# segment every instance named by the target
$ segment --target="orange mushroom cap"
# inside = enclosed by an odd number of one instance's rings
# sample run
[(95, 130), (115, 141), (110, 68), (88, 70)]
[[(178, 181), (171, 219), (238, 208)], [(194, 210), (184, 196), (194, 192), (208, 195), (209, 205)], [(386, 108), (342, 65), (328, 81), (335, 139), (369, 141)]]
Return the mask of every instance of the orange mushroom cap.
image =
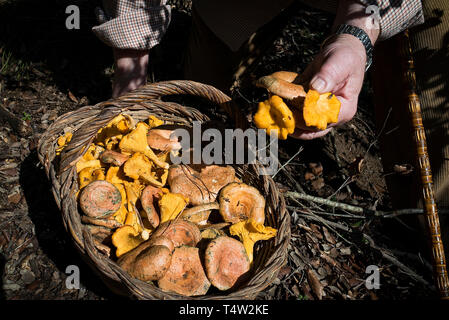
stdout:
[(245, 278), (246, 275), (250, 268), (250, 263), (243, 244), (239, 241), (233, 238), (225, 236), (219, 236), (208, 244), (205, 253), (205, 266), (207, 275), (210, 282), (216, 287), (221, 290), (227, 290), (233, 287)]
[(175, 249), (172, 256), (172, 259), (169, 270), (165, 273), (164, 277), (158, 281), (158, 285), (163, 291), (176, 293), (187, 296), (197, 296), (206, 294), (210, 286), (210, 283), (204, 271), (199, 254), (199, 249), (195, 247), (183, 246)]
[(309, 90), (307, 94), (304, 102), (303, 113), (303, 117), (306, 125), (309, 126), (315, 127), (320, 130), (325, 130), (329, 123), (334, 123), (338, 122), (338, 118), (341, 104), (337, 97), (333, 94), (329, 92), (321, 94), (314, 90)]
[(153, 245), (141, 251), (127, 269), (128, 273), (135, 278), (144, 281), (152, 281), (161, 279), (165, 275), (169, 268), (172, 260), (172, 253), (168, 247), (160, 245)]
[(265, 199), (256, 188), (242, 183), (233, 182), (227, 185), (220, 191), (219, 202), (220, 207), (219, 211), (225, 221), (228, 222), (235, 223), (246, 220), (250, 218), (259, 223), (263, 224), (265, 219)]
[(214, 202), (220, 189), (227, 184), (234, 181), (235, 177), (235, 170), (230, 166), (222, 166), (212, 165), (204, 167), (200, 172), (196, 171), (188, 166), (179, 166), (170, 166), (167, 182), (170, 186), (170, 191), (173, 193), (177, 193), (181, 194), (189, 199), (191, 204), (195, 206), (206, 203)]
[(171, 134), (175, 131), (170, 130), (158, 129), (152, 129), (148, 131), (147, 137), (147, 141), (150, 148), (162, 151), (176, 151), (181, 149), (181, 145), (176, 137), (171, 138)]
[(120, 209), (122, 199), (120, 192), (113, 184), (103, 180), (96, 180), (87, 185), (81, 192), (79, 200), (81, 208), (86, 215), (95, 218), (102, 218), (113, 215), (117, 211)]
[(188, 221), (182, 220), (175, 220), (173, 221), (168, 221), (160, 225), (157, 230), (153, 233), (153, 237), (163, 236), (169, 239), (173, 242), (174, 246), (177, 247), (184, 245), (191, 246), (196, 246), (201, 239), (201, 232), (196, 224)]

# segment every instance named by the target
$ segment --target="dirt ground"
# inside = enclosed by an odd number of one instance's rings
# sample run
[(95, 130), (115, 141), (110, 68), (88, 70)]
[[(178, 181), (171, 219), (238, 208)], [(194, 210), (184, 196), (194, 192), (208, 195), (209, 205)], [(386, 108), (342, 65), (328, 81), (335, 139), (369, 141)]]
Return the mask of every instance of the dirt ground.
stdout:
[[(53, 199), (48, 180), (37, 158), (36, 147), (40, 136), (58, 116), (85, 105), (91, 105), (110, 98), (113, 69), (111, 50), (95, 38), (90, 28), (96, 24), (94, 9), (99, 1), (52, 1), (0, 0), (0, 147), (3, 151), (0, 156), (0, 299), (123, 299), (110, 292), (81, 259), (63, 225), (60, 213)], [(289, 299), (304, 300), (327, 299), (427, 299), (436, 297), (426, 246), (415, 245), (422, 233), (416, 226), (414, 218), (377, 218), (286, 196), (289, 213), (292, 218), (292, 238), (290, 243), (288, 264), (282, 268), (276, 281), (260, 294), (259, 299)], [(360, 96), (358, 113), (353, 120), (323, 138), (312, 141), (288, 140), (279, 144), (280, 162), (285, 166), (274, 176), (281, 192), (296, 192), (368, 209), (392, 211), (377, 142), (380, 131), (374, 124), (372, 94), (368, 76)], [(251, 76), (256, 78), (281, 69), (302, 72), (318, 50), (332, 21), (331, 15), (303, 6), (295, 11), (277, 39), (251, 70)], [(182, 53), (185, 48), (191, 22), (188, 1), (173, 1), (172, 23), (161, 44), (150, 51), (149, 82), (181, 78)], [(259, 101), (266, 98), (266, 92), (251, 86), (235, 88), (232, 97), (251, 113)], [(81, 9), (81, 30), (65, 29), (65, 7), (76, 3)], [(80, 290), (66, 289), (66, 267), (70, 265), (80, 266), (81, 286)], [(371, 265), (378, 266), (380, 273), (380, 289), (369, 289), (365, 286), (366, 268)]]

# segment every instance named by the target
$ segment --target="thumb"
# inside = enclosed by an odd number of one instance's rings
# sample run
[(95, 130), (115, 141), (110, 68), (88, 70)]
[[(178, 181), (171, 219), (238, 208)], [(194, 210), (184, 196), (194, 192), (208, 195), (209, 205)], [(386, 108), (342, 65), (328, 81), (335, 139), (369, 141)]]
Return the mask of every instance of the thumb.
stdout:
[(341, 63), (336, 55), (331, 55), (324, 60), (321, 66), (316, 74), (311, 78), (310, 85), (312, 88), (320, 93), (330, 92), (334, 92), (341, 88), (342, 84), (348, 77), (348, 73), (345, 69), (345, 64)]

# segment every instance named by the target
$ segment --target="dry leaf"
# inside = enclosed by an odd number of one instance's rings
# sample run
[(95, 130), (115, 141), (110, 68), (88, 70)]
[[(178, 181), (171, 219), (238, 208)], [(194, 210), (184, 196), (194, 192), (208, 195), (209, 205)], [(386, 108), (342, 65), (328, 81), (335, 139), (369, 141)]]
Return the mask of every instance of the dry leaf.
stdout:
[(70, 90), (68, 92), (68, 96), (70, 100), (76, 103), (78, 103), (78, 100)]
[(312, 290), (319, 300), (323, 300), (322, 299), (324, 295), (324, 290), (323, 286), (319, 280), (317, 275), (315, 271), (310, 269), (308, 270), (307, 271), (307, 276), (308, 282)]

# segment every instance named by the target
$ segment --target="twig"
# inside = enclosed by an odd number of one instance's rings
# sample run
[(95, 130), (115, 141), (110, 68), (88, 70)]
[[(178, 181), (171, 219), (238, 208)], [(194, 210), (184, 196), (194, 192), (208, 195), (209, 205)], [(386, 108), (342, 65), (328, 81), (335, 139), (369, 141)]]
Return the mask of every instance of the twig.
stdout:
[[(301, 194), (305, 194), (305, 192), (301, 185), (291, 176), (289, 172), (284, 169), (286, 168), (282, 168), (283, 170), (283, 172), (290, 181), (294, 184), (296, 188)], [(308, 202), (312, 208), (313, 207), (317, 209), (322, 210), (322, 208), (318, 206), (315, 202), (311, 201), (308, 201)]]
[(373, 142), (371, 142), (366, 151), (365, 154), (364, 159), (368, 153), (373, 145), (377, 142), (382, 133), (386, 126), (388, 120), (392, 111), (392, 110), (391, 106), (388, 111), (387, 115), (385, 119), (382, 127), (378, 134)]
[[(321, 215), (325, 215), (337, 217), (341, 218), (358, 219), (367, 219), (367, 217), (363, 216), (354, 215), (348, 214), (341, 214), (326, 212), (322, 211), (324, 212), (312, 211), (316, 214)], [(304, 212), (303, 212), (296, 207), (294, 206), (286, 206), (286, 208), (291, 210), (295, 210), (299, 212), (306, 213)]]
[(304, 193), (301, 193), (289, 191), (284, 193), (285, 196), (290, 198), (293, 199), (300, 199), (314, 202), (326, 205), (332, 207), (344, 209), (351, 212), (358, 213), (366, 213), (366, 211), (374, 211), (372, 210), (366, 209), (343, 203), (337, 202), (327, 199), (317, 197), (308, 195)]
[(338, 151), (336, 146), (335, 137), (335, 131), (333, 130), (331, 131), (333, 150), (334, 148), (334, 155), (337, 165), (339, 171), (344, 181), (343, 185), (332, 195), (327, 198), (332, 198), (333, 195), (337, 193), (345, 186), (347, 190), (349, 195), (351, 195), (352, 191), (348, 184), (352, 182), (352, 177), (347, 178), (345, 174), (342, 172), (342, 168), (340, 159), (338, 155)]
[(273, 178), (277, 175), (277, 173), (280, 171), (286, 166), (298, 155), (302, 152), (304, 148), (303, 147), (302, 145), (297, 152), (283, 165), (272, 175), (272, 179)]
[[(388, 211), (375, 210), (359, 207), (322, 198), (308, 195), (304, 193), (301, 193), (289, 191), (284, 193), (284, 197), (285, 196), (292, 199), (299, 199), (319, 203), (330, 207), (337, 208), (350, 212), (362, 214), (366, 214), (370, 215), (374, 217), (385, 218), (394, 218), (403, 215), (415, 215), (424, 214), (424, 210), (417, 208), (411, 208)], [(439, 209), (439, 213), (445, 215), (449, 214), (449, 209)], [(354, 216), (354, 218), (365, 218), (362, 216)]]
[(367, 234), (363, 234), (363, 237), (367, 240), (371, 247), (379, 251), (385, 259), (389, 261), (395, 265), (400, 269), (406, 274), (417, 281), (425, 285), (430, 287), (431, 286), (429, 282), (428, 282), (423, 278), (414, 272), (413, 270), (406, 266), (395, 258), (393, 254), (388, 250), (384, 248), (379, 247), (375, 244), (373, 239), (369, 236)]
[(336, 233), (344, 240), (350, 244), (352, 245), (353, 243), (347, 240), (335, 231), (334, 227), (335, 228), (340, 229), (347, 232), (352, 232), (352, 230), (348, 227), (342, 225), (338, 223), (326, 220), (325, 219), (315, 215), (311, 215), (306, 213), (301, 214), (304, 218), (316, 221), (321, 222), (326, 225), (329, 229), (333, 230)]

